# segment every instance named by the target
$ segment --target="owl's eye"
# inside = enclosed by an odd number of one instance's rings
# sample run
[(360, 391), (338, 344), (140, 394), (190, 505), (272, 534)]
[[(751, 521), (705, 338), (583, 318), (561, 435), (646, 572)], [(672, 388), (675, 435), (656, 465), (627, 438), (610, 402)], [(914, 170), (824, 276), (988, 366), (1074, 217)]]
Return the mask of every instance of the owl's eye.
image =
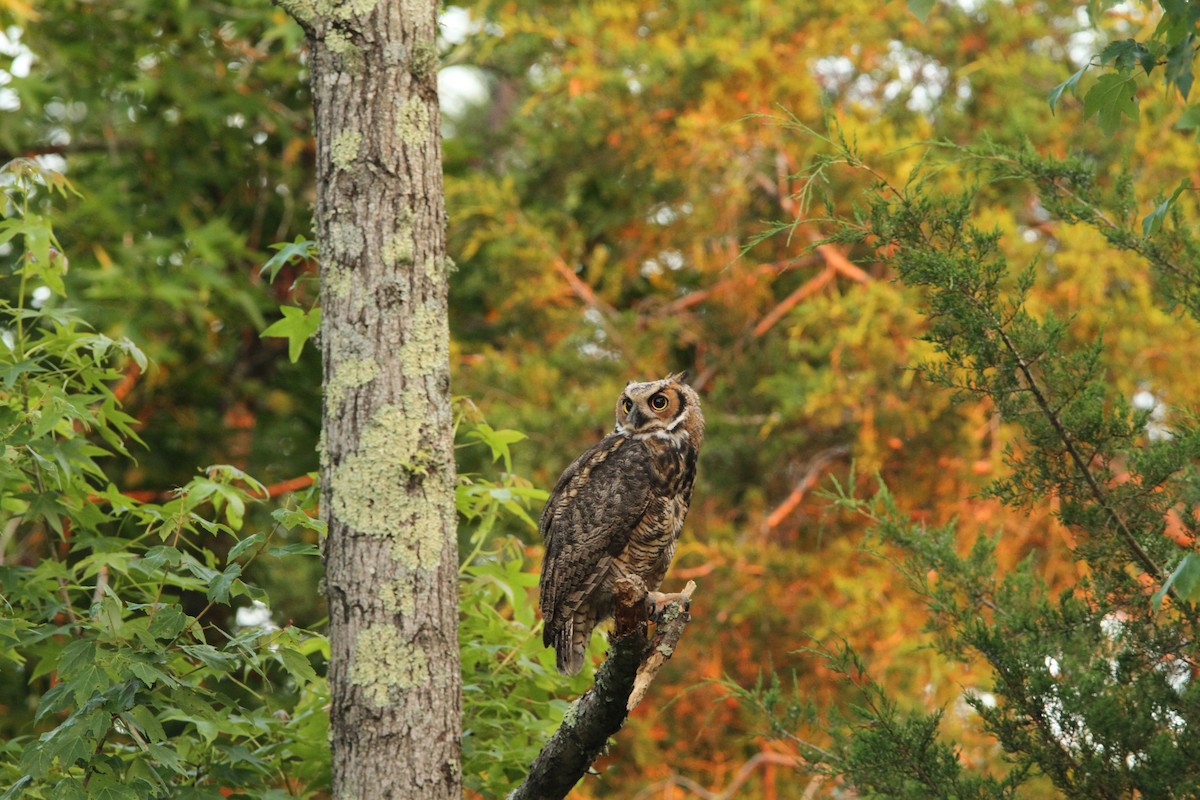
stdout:
[(663, 394), (657, 394), (650, 398), (650, 405), (653, 410), (658, 411), (662, 411), (666, 409), (668, 405), (668, 398)]
[(631, 400), (627, 398), (622, 400), (622, 409), (624, 413), (629, 414), (633, 407), (633, 404)]

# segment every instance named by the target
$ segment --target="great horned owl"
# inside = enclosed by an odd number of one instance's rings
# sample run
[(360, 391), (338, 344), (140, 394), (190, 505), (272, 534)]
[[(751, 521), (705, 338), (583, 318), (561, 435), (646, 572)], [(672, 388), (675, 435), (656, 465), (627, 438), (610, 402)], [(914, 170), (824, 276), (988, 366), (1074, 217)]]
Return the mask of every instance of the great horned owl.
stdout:
[(650, 593), (658, 588), (666, 573), (692, 496), (697, 456), (703, 438), (704, 422), (697, 393), (683, 382), (681, 373), (657, 381), (628, 384), (616, 404), (616, 429), (573, 462), (559, 478), (539, 521), (546, 550), (540, 578), (540, 604), (544, 621), (544, 644), (556, 648), (558, 670), (573, 675), (581, 669), (592, 631), (598, 623), (614, 614), (613, 584), (621, 576), (642, 581)]

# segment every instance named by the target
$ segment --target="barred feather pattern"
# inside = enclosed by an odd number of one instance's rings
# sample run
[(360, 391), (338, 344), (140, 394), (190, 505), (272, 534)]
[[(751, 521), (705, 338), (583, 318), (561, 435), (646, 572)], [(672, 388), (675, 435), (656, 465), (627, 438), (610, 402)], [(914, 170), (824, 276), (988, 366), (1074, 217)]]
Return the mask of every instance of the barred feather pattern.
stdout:
[(564, 471), (546, 504), (539, 524), (546, 550), (540, 578), (540, 604), (544, 622), (543, 643), (555, 648), (558, 670), (571, 675), (582, 669), (593, 629), (613, 614), (613, 585), (620, 576), (640, 581), (650, 592), (658, 589), (667, 573), (690, 503), (705, 423), (697, 394), (677, 374), (657, 381), (629, 384), (617, 401), (615, 430), (580, 456)]

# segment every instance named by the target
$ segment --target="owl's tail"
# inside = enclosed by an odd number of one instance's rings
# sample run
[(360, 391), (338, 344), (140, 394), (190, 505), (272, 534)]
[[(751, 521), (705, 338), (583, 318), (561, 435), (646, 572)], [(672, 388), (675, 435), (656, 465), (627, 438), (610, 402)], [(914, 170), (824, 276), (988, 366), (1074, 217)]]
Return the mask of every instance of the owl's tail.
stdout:
[(559, 672), (568, 675), (575, 675), (581, 670), (586, 656), (587, 648), (595, 622), (584, 615), (577, 613), (573, 619), (567, 619), (554, 638), (553, 645), (556, 652), (556, 665)]

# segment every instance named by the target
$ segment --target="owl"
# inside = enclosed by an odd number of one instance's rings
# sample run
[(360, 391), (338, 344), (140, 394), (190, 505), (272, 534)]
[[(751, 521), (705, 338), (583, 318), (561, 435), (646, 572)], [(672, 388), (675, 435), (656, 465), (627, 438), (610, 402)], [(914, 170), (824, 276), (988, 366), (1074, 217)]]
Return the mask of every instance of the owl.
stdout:
[(560, 477), (539, 520), (546, 551), (540, 577), (540, 605), (544, 622), (544, 645), (555, 647), (558, 671), (573, 675), (581, 669), (593, 628), (614, 613), (613, 585), (621, 576), (642, 582), (649, 593), (657, 590), (667, 571), (691, 500), (698, 452), (703, 439), (704, 421), (697, 392), (684, 383), (680, 373), (656, 381), (628, 384), (616, 403), (616, 429), (576, 459)]

